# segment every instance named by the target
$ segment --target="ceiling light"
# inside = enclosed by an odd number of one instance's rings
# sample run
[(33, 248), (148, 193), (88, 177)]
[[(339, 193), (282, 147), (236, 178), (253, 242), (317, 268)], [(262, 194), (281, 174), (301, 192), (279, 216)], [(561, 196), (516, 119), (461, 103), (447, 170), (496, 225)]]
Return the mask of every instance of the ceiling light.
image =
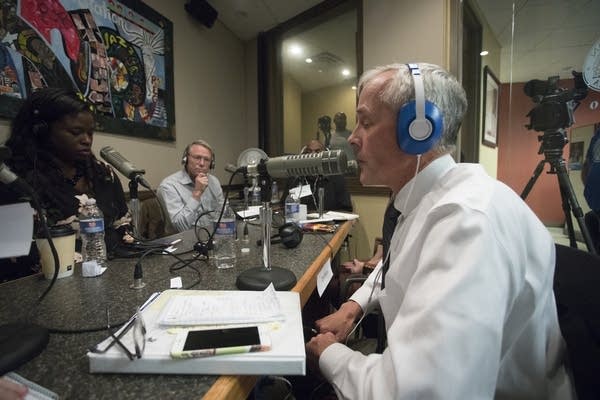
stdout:
[(296, 44), (292, 44), (294, 45), (290, 45), (289, 50), (290, 54), (295, 55), (301, 55), (303, 51), (301, 46), (300, 46)]
[(305, 62), (310, 64), (311, 63), (314, 61), (309, 57), (310, 58), (306, 58), (305, 61)]
[(489, 54), (490, 53), (486, 50), (484, 50), (480, 52), (481, 57), (482, 56), (485, 56)]
[(347, 76), (351, 75), (350, 74), (350, 73), (349, 69), (343, 69), (342, 71), (342, 75)]
[(352, 90), (356, 90), (357, 88), (354, 84), (351, 88)]

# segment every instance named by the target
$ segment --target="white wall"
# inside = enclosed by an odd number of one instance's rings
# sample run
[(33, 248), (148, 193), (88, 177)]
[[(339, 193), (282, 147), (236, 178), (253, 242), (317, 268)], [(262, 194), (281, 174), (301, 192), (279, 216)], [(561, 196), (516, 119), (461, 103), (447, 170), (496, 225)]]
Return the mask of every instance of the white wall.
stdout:
[[(247, 147), (257, 147), (256, 65), (255, 44), (244, 44), (217, 20), (212, 28), (207, 28), (187, 14), (181, 1), (148, 0), (144, 2), (171, 20), (174, 26), (174, 77), (176, 142), (166, 142), (134, 138), (108, 133), (96, 132), (93, 148), (97, 156), (102, 146), (111, 145), (137, 166), (147, 170), (146, 177), (155, 188), (164, 177), (180, 168), (180, 159), (185, 146), (194, 139), (206, 139), (216, 150), (216, 168), (214, 172), (225, 184), (230, 176), (223, 169), (228, 162), (236, 163), (238, 155)], [(4, 142), (8, 136), (8, 120), (0, 121), (0, 141)], [(253, 93), (252, 101), (246, 101), (247, 92)], [(123, 178), (124, 187), (127, 191), (127, 179)]]

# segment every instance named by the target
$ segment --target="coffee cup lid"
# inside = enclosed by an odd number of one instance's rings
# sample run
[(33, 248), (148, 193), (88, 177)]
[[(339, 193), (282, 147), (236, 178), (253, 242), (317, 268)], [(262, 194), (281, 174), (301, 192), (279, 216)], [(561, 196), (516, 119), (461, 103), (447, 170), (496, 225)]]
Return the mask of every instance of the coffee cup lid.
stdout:
[[(53, 238), (58, 237), (68, 236), (74, 234), (75, 232), (71, 227), (70, 225), (56, 225), (49, 227), (50, 234)], [(39, 229), (37, 233), (37, 237), (40, 238), (44, 238), (47, 236), (46, 235), (43, 229)]]

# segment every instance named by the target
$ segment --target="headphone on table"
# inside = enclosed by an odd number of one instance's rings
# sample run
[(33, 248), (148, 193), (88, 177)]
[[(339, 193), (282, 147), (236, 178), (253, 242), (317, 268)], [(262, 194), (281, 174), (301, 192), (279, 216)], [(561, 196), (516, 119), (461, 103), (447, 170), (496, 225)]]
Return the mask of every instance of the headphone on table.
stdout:
[(206, 141), (202, 140), (197, 140), (187, 145), (183, 153), (181, 163), (182, 165), (186, 166), (188, 158), (190, 148), (194, 145), (198, 145), (202, 146), (206, 148), (210, 151), (211, 155), (211, 162), (209, 168), (210, 170), (214, 170), (215, 166), (215, 153), (213, 149)]
[[(271, 237), (271, 243), (273, 244), (282, 243), (285, 247), (290, 248), (294, 248), (298, 246), (302, 241), (303, 237), (303, 231), (297, 224), (292, 222), (288, 222), (280, 226), (277, 233)], [(262, 245), (262, 240), (258, 240), (257, 245)]]
[(417, 64), (411, 63), (407, 65), (411, 75), (415, 92), (415, 100), (409, 102), (402, 106), (397, 115), (397, 128), (396, 133), (398, 145), (404, 152), (415, 155), (425, 153), (430, 150), (433, 146), (440, 138), (442, 133), (443, 121), (442, 111), (433, 103), (425, 99), (424, 85), (420, 69)]

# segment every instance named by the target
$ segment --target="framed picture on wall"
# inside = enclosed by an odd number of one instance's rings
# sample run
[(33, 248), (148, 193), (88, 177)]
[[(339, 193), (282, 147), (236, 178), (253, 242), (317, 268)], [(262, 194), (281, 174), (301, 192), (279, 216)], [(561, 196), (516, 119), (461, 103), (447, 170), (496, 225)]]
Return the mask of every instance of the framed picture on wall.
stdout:
[(483, 144), (493, 148), (497, 147), (498, 139), (498, 112), (500, 88), (499, 82), (489, 67), (490, 66), (484, 66), (484, 102), (483, 106), (484, 114), (484, 119), (482, 139)]
[(60, 87), (78, 92), (92, 107), (96, 116), (97, 130), (123, 135), (168, 141), (175, 141), (173, 58), (173, 25), (171, 21), (139, 0), (44, 0), (32, 1), (2, 0), (0, 11), (0, 29), (5, 35), (0, 44), (0, 118), (13, 118), (25, 98), (38, 89), (45, 87)]

